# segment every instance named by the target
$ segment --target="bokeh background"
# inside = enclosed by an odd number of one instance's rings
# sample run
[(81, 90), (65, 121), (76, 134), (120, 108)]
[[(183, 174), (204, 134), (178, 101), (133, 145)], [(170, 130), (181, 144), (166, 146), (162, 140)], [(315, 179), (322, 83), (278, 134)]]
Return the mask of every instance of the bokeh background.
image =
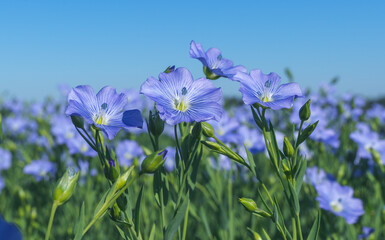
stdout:
[[(1, 0), (0, 5), (0, 95), (28, 100), (40, 100), (47, 96), (59, 95), (57, 88), (59, 84), (65, 83), (72, 87), (82, 84), (91, 84), (96, 90), (108, 84), (119, 89), (138, 88), (150, 76), (156, 76), (169, 65), (184, 66), (191, 70), (195, 78), (203, 76), (201, 63), (189, 57), (189, 45), (192, 39), (203, 44), (205, 51), (210, 47), (216, 47), (222, 50), (223, 56), (250, 69), (259, 68), (266, 73), (273, 71), (285, 78), (284, 69), (289, 68), (292, 72), (295, 80), (303, 87), (318, 88), (321, 82), (326, 82), (335, 77), (339, 77), (338, 92), (349, 92), (372, 98), (377, 98), (385, 93), (385, 1), (322, 1), (318, 2), (300, 1), (240, 1), (236, 2), (212, 1), (67, 1), (58, 0), (54, 1), (42, 0), (26, 1)], [(221, 79), (219, 84), (226, 95), (239, 95), (237, 84), (228, 80)]]

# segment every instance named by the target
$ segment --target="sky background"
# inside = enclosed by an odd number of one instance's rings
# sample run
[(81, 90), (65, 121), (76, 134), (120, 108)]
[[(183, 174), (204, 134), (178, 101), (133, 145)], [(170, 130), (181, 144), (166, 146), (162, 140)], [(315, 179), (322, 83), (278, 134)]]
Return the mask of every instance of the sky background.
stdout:
[[(316, 89), (323, 82), (327, 82), (337, 75), (340, 79), (337, 87), (340, 93), (349, 92), (373, 98), (385, 95), (385, 1), (239, 1), (235, 2), (217, 1), (81, 1), (1, 0), (0, 5), (0, 96), (14, 96), (29, 100), (40, 100), (47, 96), (57, 96), (59, 83), (66, 83), (72, 87), (83, 84), (92, 85), (96, 91), (107, 84), (119, 89), (138, 88), (150, 76), (156, 76), (168, 66), (172, 65), (187, 67), (196, 79), (203, 76), (201, 62), (189, 57), (189, 47), (191, 40), (202, 43), (204, 49), (217, 46), (222, 52), (223, 57), (233, 60), (236, 65), (243, 65), (249, 70), (259, 68), (265, 73), (275, 72), (282, 76), (282, 82), (288, 81), (283, 71), (287, 67), (293, 72), (294, 78), (301, 86)], [(239, 84), (222, 78), (214, 83), (222, 88), (225, 95), (238, 95)]]

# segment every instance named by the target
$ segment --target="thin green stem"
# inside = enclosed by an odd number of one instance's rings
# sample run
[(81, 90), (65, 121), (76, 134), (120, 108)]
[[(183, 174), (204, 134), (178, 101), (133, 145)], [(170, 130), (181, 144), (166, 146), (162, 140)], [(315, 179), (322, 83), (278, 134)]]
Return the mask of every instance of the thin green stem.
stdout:
[(303, 240), (302, 232), (301, 227), (300, 219), (298, 214), (296, 214), (296, 222), (298, 233), (299, 239), (302, 240)]
[(186, 214), (185, 215), (183, 229), (182, 240), (185, 240), (186, 239), (187, 227), (188, 222), (189, 212), (190, 199), (188, 199)]
[(95, 214), (92, 220), (87, 226), (84, 230), (82, 235), (84, 236), (85, 234), (100, 217), (104, 215), (106, 210), (114, 204), (114, 203), (119, 196), (124, 193), (124, 192), (140, 175), (141, 174), (134, 176), (124, 187), (119, 190), (109, 202), (104, 204), (98, 212), (99, 213)]
[(45, 238), (45, 240), (49, 240), (51, 230), (53, 222), (53, 221), (57, 207), (58, 207), (58, 204), (55, 200), (52, 205), (50, 217), (48, 226)]

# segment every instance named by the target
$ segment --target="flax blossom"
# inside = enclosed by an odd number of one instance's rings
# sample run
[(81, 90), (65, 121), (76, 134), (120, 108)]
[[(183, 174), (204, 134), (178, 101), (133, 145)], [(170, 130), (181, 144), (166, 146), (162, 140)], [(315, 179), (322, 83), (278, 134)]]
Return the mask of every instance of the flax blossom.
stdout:
[(192, 58), (200, 60), (204, 67), (204, 72), (207, 78), (214, 80), (220, 77), (232, 78), (236, 73), (241, 72), (247, 72), (246, 68), (242, 66), (238, 65), (239, 66), (233, 66), (233, 62), (231, 60), (223, 58), (220, 50), (216, 48), (210, 48), (205, 52), (202, 47), (201, 43), (195, 43), (193, 40), (190, 45), (190, 51), (189, 49), (190, 57)]
[(241, 84), (240, 91), (242, 94), (244, 103), (249, 105), (257, 103), (257, 104), (276, 110), (283, 108), (291, 108), (296, 97), (301, 97), (302, 95), (301, 89), (297, 83), (289, 83), (280, 85), (280, 77), (275, 73), (271, 73), (266, 75), (261, 72), (262, 71), (257, 69), (250, 71), (250, 74), (240, 73), (237, 74), (236, 79)]
[(125, 111), (128, 103), (128, 97), (123, 93), (117, 94), (114, 88), (107, 86), (103, 88), (96, 94), (90, 86), (82, 85), (72, 89), (68, 96), (68, 106), (66, 110), (67, 115), (82, 116), (88, 124), (92, 124), (103, 131), (111, 141), (121, 128), (126, 129), (129, 127), (136, 127), (141, 128), (143, 124), (143, 121), (139, 110), (129, 110)]
[(148, 78), (142, 85), (140, 92), (152, 100), (156, 102), (156, 106), (159, 112), (161, 119), (166, 121), (168, 124), (173, 125), (183, 122), (189, 122), (194, 121), (198, 122), (210, 120), (210, 119), (219, 120), (222, 114), (222, 107), (220, 104), (222, 97), (222, 93), (220, 88), (216, 88), (209, 80), (202, 78), (194, 81), (190, 72), (185, 68), (178, 68), (174, 71), (169, 73), (161, 73), (158, 80), (153, 77)]

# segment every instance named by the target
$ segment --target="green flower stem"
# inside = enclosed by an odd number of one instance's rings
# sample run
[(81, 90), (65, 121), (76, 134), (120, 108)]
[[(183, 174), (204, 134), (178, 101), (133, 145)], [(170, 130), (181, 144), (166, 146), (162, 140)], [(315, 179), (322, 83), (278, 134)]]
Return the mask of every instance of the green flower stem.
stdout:
[(188, 222), (189, 212), (190, 199), (188, 199), (187, 208), (184, 220), (183, 232), (182, 236), (182, 240), (185, 240), (186, 239), (187, 227)]
[(107, 209), (113, 205), (118, 197), (122, 194), (123, 194), (126, 189), (136, 180), (137, 180), (140, 175), (141, 174), (134, 176), (124, 187), (120, 189), (108, 203), (105, 203), (95, 216), (94, 216), (92, 220), (87, 226), (84, 230), (82, 235), (84, 236), (86, 233), (92, 226), (96, 221), (104, 215)]
[(58, 201), (54, 201), (52, 205), (50, 217), (48, 226), (45, 238), (45, 240), (48, 240), (50, 236), (51, 229), (52, 227), (53, 221), (57, 207), (59, 206), (57, 202)]
[(301, 226), (300, 219), (298, 214), (296, 214), (296, 223), (298, 231), (298, 235), (300, 240), (303, 240), (302, 232), (301, 230)]

